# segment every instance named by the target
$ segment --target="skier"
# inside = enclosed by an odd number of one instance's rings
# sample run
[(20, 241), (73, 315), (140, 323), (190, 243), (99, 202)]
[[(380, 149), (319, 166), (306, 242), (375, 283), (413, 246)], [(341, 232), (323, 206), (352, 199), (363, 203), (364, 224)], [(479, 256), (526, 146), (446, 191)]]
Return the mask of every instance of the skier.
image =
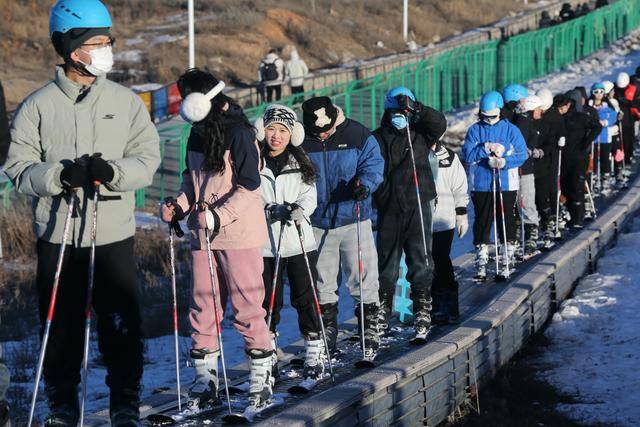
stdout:
[[(431, 327), (432, 298), (431, 293), (433, 266), (431, 247), (432, 212), (431, 203), (436, 197), (435, 181), (428, 161), (432, 145), (441, 138), (446, 129), (446, 119), (441, 113), (417, 102), (414, 94), (406, 87), (396, 87), (387, 92), (384, 103), (385, 110), (380, 127), (373, 132), (384, 160), (383, 182), (374, 194), (374, 204), (377, 210), (377, 233), (378, 269), (380, 277), (380, 300), (379, 329), (384, 332), (388, 327), (393, 307), (393, 299), (399, 275), (401, 257), (404, 251), (408, 271), (407, 279), (411, 286), (411, 295), (416, 335), (426, 335)], [(418, 198), (414, 181), (414, 162), (414, 158), (420, 194)], [(408, 130), (410, 133), (412, 147), (408, 144)]]
[(602, 81), (605, 91), (605, 97), (608, 103), (609, 103), (616, 113), (616, 122), (610, 127), (610, 131), (612, 142), (612, 147), (611, 156), (614, 161), (613, 179), (615, 180), (615, 187), (619, 189), (626, 187), (626, 179), (624, 175), (624, 153), (622, 130), (620, 124), (623, 118), (623, 114), (615, 92), (615, 84), (610, 81)]
[(219, 92), (221, 84), (211, 73), (191, 68), (178, 79), (178, 86), (182, 98), (181, 115), (193, 124), (187, 145), (187, 167), (182, 176), (182, 183), (178, 197), (161, 205), (161, 217), (166, 222), (183, 219), (188, 215), (187, 225), (191, 232), (192, 276), (192, 299), (189, 318), (192, 329), (192, 342), (190, 354), (195, 370), (194, 380), (189, 393), (187, 408), (196, 411), (216, 402), (218, 393), (218, 358), (224, 354), (216, 328), (224, 317), (224, 309), (229, 298), (234, 314), (234, 326), (245, 340), (245, 350), (250, 362), (249, 407), (261, 408), (270, 403), (272, 396), (271, 368), (274, 349), (270, 333), (265, 322), (262, 249), (267, 241), (267, 229), (260, 192), (259, 153), (254, 130), (240, 107), (230, 98)]
[(434, 214), (432, 251), (434, 263), (433, 292), (433, 321), (437, 324), (457, 323), (459, 319), (458, 284), (455, 278), (450, 253), (455, 231), (457, 231), (459, 238), (463, 238), (468, 229), (467, 207), (469, 202), (466, 172), (457, 154), (438, 141), (432, 148), (438, 160), (438, 170), (436, 182), (437, 201)]
[(564, 160), (562, 167), (562, 187), (567, 201), (567, 205), (571, 219), (567, 226), (573, 228), (582, 228), (585, 216), (585, 197), (586, 175), (592, 143), (601, 131), (602, 127), (596, 114), (591, 116), (584, 108), (586, 100), (578, 90), (574, 89), (566, 94), (567, 98), (571, 100), (571, 106), (564, 118), (567, 131), (566, 138), (566, 145), (563, 151)]
[(636, 94), (637, 90), (635, 85), (631, 84), (629, 75), (622, 71), (618, 76), (616, 82), (615, 95), (619, 102), (621, 110), (623, 114), (621, 122), (626, 164), (629, 165), (634, 161), (633, 154), (635, 142), (635, 131), (634, 126), (637, 119), (636, 115), (640, 118), (640, 93)]
[(296, 96), (294, 100), (294, 103), (302, 102), (304, 99), (300, 94), (304, 92), (304, 79), (308, 74), (309, 70), (305, 62), (300, 58), (296, 49), (292, 49), (290, 53), (290, 59), (285, 63), (287, 77), (290, 79), (289, 82), (291, 89), (291, 93)]
[(544, 152), (544, 156), (536, 161), (534, 168), (536, 195), (536, 205), (540, 219), (541, 228), (544, 229), (544, 241), (542, 249), (548, 250), (552, 247), (556, 234), (556, 207), (558, 190), (557, 178), (559, 163), (559, 152), (566, 140), (566, 130), (564, 126), (563, 114), (568, 110), (568, 100), (563, 97), (554, 99), (548, 90), (541, 90), (536, 95), (542, 100), (544, 112), (541, 119), (536, 123), (540, 132), (540, 141), (539, 146)]
[(524, 256), (531, 256), (537, 249), (539, 218), (535, 202), (536, 198), (535, 177), (534, 173), (536, 162), (544, 157), (544, 152), (540, 147), (540, 132), (536, 122), (542, 118), (542, 101), (537, 95), (532, 95), (520, 100), (518, 111), (514, 124), (519, 128), (527, 144), (528, 158), (520, 169), (520, 200), (522, 216), (521, 220), (524, 221), (525, 241), (525, 247), (521, 250)]
[[(486, 276), (486, 268), (489, 257), (490, 234), (494, 209), (497, 217), (497, 227), (502, 235), (502, 228), (499, 224), (505, 223), (506, 239), (510, 247), (503, 251), (504, 256), (512, 255), (515, 242), (515, 207), (518, 184), (517, 170), (527, 158), (527, 148), (523, 137), (518, 128), (500, 117), (500, 111), (504, 106), (502, 95), (498, 92), (493, 91), (484, 94), (480, 102), (479, 121), (468, 129), (462, 151), (462, 157), (469, 166), (471, 179), (471, 197), (474, 205), (475, 221), (473, 226), (474, 242), (476, 249), (476, 261), (477, 277), (483, 280)], [(492, 191), (494, 187), (494, 174), (499, 176), (500, 183), (495, 183), (496, 190), (502, 193), (505, 211), (502, 216), (498, 199), (494, 200)], [(502, 270), (495, 273), (499, 275), (508, 276), (508, 271)]]
[[(263, 142), (262, 150), (263, 166), (261, 172), (261, 190), (269, 231), (269, 240), (263, 249), (265, 297), (263, 307), (267, 312), (270, 308), (274, 274), (277, 279), (270, 328), (275, 337), (283, 303), (283, 274), (286, 269), (291, 292), (291, 305), (297, 310), (299, 328), (305, 340), (306, 351), (303, 375), (305, 379), (320, 379), (324, 372), (325, 349), (321, 331), (314, 305), (313, 285), (310, 281), (295, 222), (299, 223), (303, 232), (305, 246), (314, 280), (318, 277), (316, 269), (317, 255), (316, 245), (309, 219), (316, 207), (315, 169), (305, 152), (299, 147), (304, 139), (304, 129), (293, 110), (283, 105), (271, 104), (255, 124), (258, 140)], [(274, 372), (277, 376), (277, 354), (274, 353)]]
[(501, 118), (507, 119), (509, 121), (513, 124), (515, 124), (516, 119), (521, 100), (528, 96), (528, 90), (523, 86), (519, 84), (510, 84), (504, 88), (502, 93), (505, 105), (501, 110)]
[(99, 347), (107, 368), (106, 382), (110, 389), (110, 417), (113, 426), (138, 426), (140, 384), (143, 368), (143, 350), (140, 303), (141, 295), (134, 252), (134, 191), (149, 185), (160, 162), (159, 137), (146, 108), (138, 96), (130, 90), (107, 79), (113, 63), (111, 27), (113, 22), (107, 9), (99, 0), (59, 0), (52, 8), (50, 19), (50, 35), (54, 48), (65, 62), (55, 69), (55, 79), (25, 99), (16, 113), (11, 130), (11, 142), (5, 170), (19, 192), (34, 197), (35, 230), (37, 238), (37, 288), (41, 321), (45, 326), (63, 234), (68, 203), (73, 203), (75, 216), (70, 219), (69, 228), (72, 232), (66, 243), (54, 315), (50, 332), (43, 373), (50, 410), (45, 422), (47, 426), (74, 426), (79, 420), (78, 387), (83, 356), (85, 307), (90, 255), (94, 183), (100, 182), (99, 212), (97, 221), (93, 307), (96, 313)]
[(613, 127), (616, 126), (617, 118), (617, 114), (610, 100), (605, 97), (605, 88), (603, 84), (599, 82), (592, 85), (591, 90), (591, 97), (588, 102), (589, 105), (595, 108), (598, 112), (603, 129), (596, 139), (597, 152), (595, 160), (596, 164), (596, 174), (598, 178), (598, 190), (605, 194), (610, 193), (613, 183), (610, 159), (611, 155), (612, 137)]
[(282, 90), (282, 86), (285, 76), (285, 66), (283, 60), (277, 55), (277, 51), (274, 49), (270, 49), (266, 56), (262, 60), (259, 65), (258, 76), (259, 82), (266, 88), (266, 101), (271, 103), (275, 96), (275, 101), (281, 100)]
[[(363, 292), (364, 313), (356, 306), (356, 315), (365, 328), (364, 338), (366, 350), (372, 352), (369, 356), (373, 357), (379, 346), (377, 327), (378, 303), (378, 280), (377, 257), (371, 224), (371, 195), (381, 183), (384, 164), (376, 141), (367, 128), (355, 121), (345, 117), (341, 109), (335, 106), (328, 97), (314, 97), (302, 103), (305, 138), (303, 146), (318, 171), (317, 190), (317, 207), (311, 218), (315, 239), (318, 244), (318, 289), (324, 324), (331, 351), (335, 351), (338, 328), (337, 320), (338, 308), (338, 273), (341, 269), (352, 297), (360, 303), (359, 291)], [(357, 214), (358, 205), (361, 213), (361, 245), (363, 264), (362, 288), (359, 289)]]

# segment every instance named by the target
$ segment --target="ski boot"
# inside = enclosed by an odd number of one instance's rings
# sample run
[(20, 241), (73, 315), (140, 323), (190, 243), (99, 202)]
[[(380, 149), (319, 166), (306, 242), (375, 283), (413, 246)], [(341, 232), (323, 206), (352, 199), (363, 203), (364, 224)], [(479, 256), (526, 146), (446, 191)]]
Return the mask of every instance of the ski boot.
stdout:
[(413, 313), (414, 319), (413, 319), (415, 334), (413, 341), (416, 344), (425, 344), (428, 336), (431, 331), (432, 321), (431, 322), (432, 303), (432, 299), (428, 291), (420, 289), (416, 292), (412, 291), (413, 309)]
[(432, 320), (433, 324), (439, 325), (443, 325), (447, 323), (446, 300), (446, 293), (441, 290), (432, 290)]
[(276, 379), (280, 377), (280, 373), (278, 363), (277, 345), (277, 341), (278, 333), (276, 332), (272, 332), (272, 343), (274, 350), (272, 357), (272, 367), (271, 374), (274, 379)]
[(250, 371), (249, 406), (258, 409), (270, 404), (273, 397), (273, 389), (274, 381), (271, 375), (272, 363), (272, 356), (273, 350), (251, 349), (246, 351), (250, 358)]
[[(379, 348), (380, 340), (378, 332), (378, 324), (379, 306), (373, 302), (368, 304), (364, 304), (364, 329), (365, 359), (373, 360), (377, 354)], [(358, 304), (355, 309), (355, 314), (358, 320), (358, 333), (361, 334), (361, 326), (360, 305)], [(362, 338), (359, 341), (361, 342)]]
[(458, 290), (459, 286), (457, 282), (455, 282), (455, 289), (447, 292), (445, 300), (445, 307), (447, 315), (447, 324), (455, 324), (459, 323), (460, 318), (459, 307), (459, 292)]
[(489, 259), (489, 248), (487, 244), (476, 245), (476, 250), (475, 263), (476, 273), (475, 278), (482, 281), (486, 279), (487, 275), (487, 271), (486, 270)]
[(523, 253), (524, 253), (524, 259), (526, 259), (534, 254), (538, 250), (538, 246), (537, 242), (539, 237), (538, 226), (534, 224), (525, 224), (525, 245)]
[(321, 379), (324, 373), (325, 352), (324, 343), (321, 334), (317, 333), (310, 333), (305, 338), (305, 358), (303, 372), (303, 376), (304, 380), (317, 380)]
[(541, 250), (546, 251), (551, 250), (555, 243), (555, 220), (556, 219), (552, 218), (547, 221), (543, 239), (543, 243), (541, 249)]
[(79, 418), (78, 387), (66, 384), (61, 385), (47, 385), (45, 388), (45, 393), (48, 397), (50, 412), (45, 419), (44, 424), (45, 427), (61, 427), (74, 426), (78, 424)]
[(189, 394), (186, 403), (187, 410), (194, 413), (214, 405), (218, 402), (218, 391), (219, 387), (218, 376), (218, 362), (219, 352), (206, 349), (192, 349), (190, 354), (195, 370), (195, 376), (193, 384), (189, 387)]
[(337, 348), (338, 323), (337, 319), (338, 311), (338, 303), (327, 303), (320, 306), (324, 325), (327, 342), (329, 347), (329, 351), (333, 354), (336, 352)]
[(378, 330), (379, 335), (382, 336), (388, 332), (393, 305), (394, 290), (388, 291), (379, 291), (380, 303), (378, 313), (378, 320), (377, 324)]
[(433, 294), (433, 300), (432, 323), (438, 325), (455, 324), (459, 322), (458, 284), (455, 282), (456, 290), (449, 290), (437, 294)]
[(140, 385), (133, 385), (135, 386), (111, 387), (110, 402), (110, 419), (112, 427), (137, 427), (141, 426), (139, 409), (140, 405)]

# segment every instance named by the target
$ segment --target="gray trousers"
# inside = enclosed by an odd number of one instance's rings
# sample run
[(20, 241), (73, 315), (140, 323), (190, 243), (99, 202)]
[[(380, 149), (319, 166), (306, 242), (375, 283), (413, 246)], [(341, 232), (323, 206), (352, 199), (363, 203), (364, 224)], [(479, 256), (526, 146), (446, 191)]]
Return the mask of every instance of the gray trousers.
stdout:
[[(320, 304), (338, 303), (338, 277), (340, 270), (352, 297), (359, 303), (360, 299), (357, 236), (357, 227), (356, 223), (328, 230), (313, 227), (314, 234), (318, 247), (318, 260), (317, 264), (318, 278), (317, 284)], [(363, 263), (363, 299), (365, 304), (374, 303), (379, 304), (378, 290), (379, 286), (378, 277), (378, 259), (370, 220), (361, 222), (361, 244)]]
[(536, 205), (535, 190), (535, 174), (520, 175), (520, 185), (519, 196), (523, 201), (518, 200), (518, 204), (522, 203), (522, 210), (525, 224), (530, 224), (539, 225), (539, 218)]

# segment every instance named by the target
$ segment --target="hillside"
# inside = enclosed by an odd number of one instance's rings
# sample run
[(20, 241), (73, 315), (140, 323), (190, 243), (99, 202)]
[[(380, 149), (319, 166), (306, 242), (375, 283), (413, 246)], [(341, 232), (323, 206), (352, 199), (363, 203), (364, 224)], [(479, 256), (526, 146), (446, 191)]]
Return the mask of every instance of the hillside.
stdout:
[[(267, 0), (256, 2), (245, 0), (196, 0), (196, 60), (199, 67), (207, 67), (235, 85), (248, 84), (255, 80), (257, 63), (270, 47), (281, 49), (286, 57), (289, 46), (295, 46), (312, 69), (337, 65), (350, 60), (368, 58), (406, 49), (402, 39), (402, 2), (381, 0)], [(186, 0), (106, 0), (115, 20), (114, 34), (118, 41), (116, 45), (116, 71), (112, 78), (131, 84), (154, 82), (163, 83), (175, 79), (184, 69), (187, 63), (186, 16)], [(58, 61), (48, 39), (48, 12), (54, 0), (0, 0), (0, 14), (3, 24), (0, 28), (0, 78), (4, 85), (10, 110), (30, 92), (52, 77), (52, 66)], [(510, 0), (410, 0), (410, 36), (419, 44), (427, 44), (465, 30), (496, 21), (525, 7), (523, 2)]]

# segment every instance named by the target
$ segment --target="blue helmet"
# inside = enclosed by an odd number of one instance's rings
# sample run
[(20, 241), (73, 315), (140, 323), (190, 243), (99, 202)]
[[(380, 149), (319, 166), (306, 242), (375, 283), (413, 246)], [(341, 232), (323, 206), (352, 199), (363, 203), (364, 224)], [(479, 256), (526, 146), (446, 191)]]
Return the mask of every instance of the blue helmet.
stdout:
[(601, 82), (597, 82), (592, 85), (591, 90), (592, 94), (595, 90), (601, 90), (605, 91), (605, 87), (603, 83)]
[(400, 109), (404, 108), (399, 104), (398, 96), (405, 96), (415, 103), (416, 99), (412, 91), (405, 87), (395, 87), (388, 91), (385, 97), (384, 106), (384, 110), (391, 109)]
[(70, 30), (76, 28), (110, 28), (113, 24), (109, 13), (105, 5), (100, 0), (58, 0), (51, 10), (49, 25), (49, 32), (50, 38), (56, 32), (64, 34)]
[(504, 107), (504, 101), (502, 96), (499, 92), (495, 91), (490, 91), (483, 95), (480, 102), (480, 113), (489, 112), (495, 112), (495, 110), (499, 110)]
[(505, 102), (507, 103), (513, 101), (519, 101), (524, 98), (528, 97), (528, 91), (523, 85), (517, 84), (511, 84), (506, 86), (503, 90), (502, 94)]

